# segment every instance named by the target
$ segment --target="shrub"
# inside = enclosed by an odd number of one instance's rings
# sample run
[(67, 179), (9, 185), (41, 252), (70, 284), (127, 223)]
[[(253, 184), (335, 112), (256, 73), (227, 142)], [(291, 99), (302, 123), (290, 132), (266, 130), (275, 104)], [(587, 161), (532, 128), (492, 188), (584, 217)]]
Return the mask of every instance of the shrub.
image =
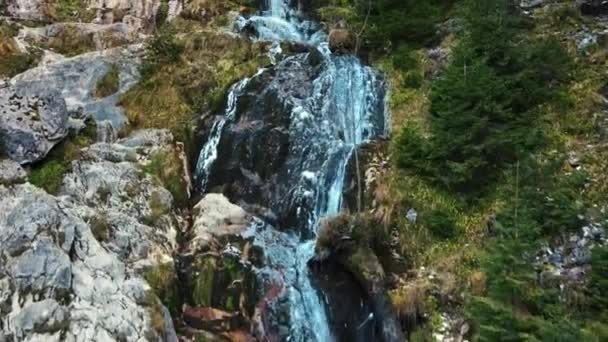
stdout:
[(406, 127), (397, 142), (396, 159), (401, 167), (412, 170), (447, 189), (469, 195), (481, 193), (499, 177), (505, 167), (533, 151), (544, 143), (542, 116), (539, 106), (549, 100), (568, 79), (567, 72), (571, 60), (556, 41), (550, 40), (539, 42), (530, 40), (525, 22), (516, 10), (505, 1), (493, 2), (470, 0), (467, 6), (468, 34), (455, 52), (451, 62), (440, 79), (433, 84), (430, 97), (431, 103), (428, 121), (428, 137), (423, 138), (421, 133), (411, 127)]
[(144, 80), (149, 79), (162, 65), (173, 64), (178, 62), (185, 47), (175, 38), (175, 33), (172, 28), (168, 26), (164, 26), (157, 31), (146, 43), (146, 53), (141, 68), (141, 73)]
[(98, 80), (96, 87), (95, 96), (99, 98), (103, 98), (111, 95), (117, 92), (119, 88), (120, 75), (120, 71), (116, 65), (112, 65), (107, 73), (102, 77)]
[(434, 209), (429, 212), (423, 219), (426, 227), (434, 237), (442, 239), (448, 239), (453, 238), (457, 236), (457, 228), (455, 220), (453, 214), (445, 210), (441, 209)]

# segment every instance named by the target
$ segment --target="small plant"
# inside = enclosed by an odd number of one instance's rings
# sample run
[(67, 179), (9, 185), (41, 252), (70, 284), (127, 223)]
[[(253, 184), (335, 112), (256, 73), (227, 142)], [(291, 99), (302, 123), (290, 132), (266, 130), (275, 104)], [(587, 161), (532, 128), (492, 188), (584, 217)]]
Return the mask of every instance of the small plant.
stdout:
[(96, 86), (95, 96), (99, 98), (107, 97), (115, 93), (119, 90), (120, 72), (116, 65), (112, 65), (109, 70), (104, 76), (100, 78)]
[(52, 160), (45, 163), (41, 166), (33, 170), (29, 178), (29, 182), (34, 185), (45, 190), (50, 194), (57, 194), (62, 184), (63, 176), (67, 170), (66, 166), (60, 161), (56, 160)]
[(179, 293), (177, 285), (177, 276), (173, 265), (169, 264), (160, 264), (146, 271), (144, 277), (155, 293), (164, 305), (165, 305), (174, 317), (178, 313), (179, 307)]
[(96, 240), (100, 242), (108, 241), (111, 227), (105, 215), (99, 215), (92, 218), (89, 224), (90, 224), (91, 231)]
[(457, 236), (457, 230), (456, 223), (454, 219), (454, 215), (449, 212), (445, 210), (439, 209), (434, 209), (427, 214), (424, 220), (426, 226), (434, 237), (442, 239), (449, 239), (453, 238)]

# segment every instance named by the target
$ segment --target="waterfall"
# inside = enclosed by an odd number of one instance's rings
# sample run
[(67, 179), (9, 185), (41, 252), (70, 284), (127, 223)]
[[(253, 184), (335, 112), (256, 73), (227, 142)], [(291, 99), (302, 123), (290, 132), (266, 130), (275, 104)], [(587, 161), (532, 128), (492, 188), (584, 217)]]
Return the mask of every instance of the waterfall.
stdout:
[[(289, 315), (289, 332), (281, 332), (283, 341), (310, 341), (329, 342), (335, 340), (328, 319), (325, 300), (320, 292), (312, 286), (310, 272), (307, 263), (314, 255), (315, 237), (321, 219), (340, 213), (347, 166), (357, 146), (386, 134), (385, 86), (382, 77), (353, 56), (334, 56), (329, 52), (326, 34), (319, 30), (318, 25), (302, 19), (295, 10), (290, 9), (285, 0), (266, 0), (266, 10), (261, 15), (238, 19), (236, 28), (253, 27), (257, 35), (254, 39), (276, 42), (286, 41), (302, 43), (317, 49), (322, 60), (313, 73), (306, 64), (309, 54), (297, 55), (277, 62), (272, 72), (262, 70), (252, 77), (236, 83), (229, 92), (224, 116), (216, 120), (212, 126), (207, 141), (201, 150), (196, 169), (196, 179), (200, 189), (206, 190), (229, 126), (241, 132), (234, 121), (254, 108), (239, 108), (239, 98), (249, 106), (256, 106), (249, 88), (259, 83), (270, 82), (261, 92), (260, 97), (273, 92), (282, 93), (269, 98), (288, 110), (288, 149), (285, 154), (285, 167), (268, 187), (274, 195), (262, 202), (281, 218), (296, 216), (299, 231), (284, 231), (257, 219), (252, 227), (257, 244), (263, 247), (267, 263), (260, 271), (260, 277), (266, 280), (277, 279), (284, 286)], [(248, 143), (235, 139), (225, 142), (225, 150), (234, 151), (235, 155), (226, 158), (238, 158), (237, 152), (246, 149), (245, 158), (252, 158), (255, 141)], [(292, 82), (294, 73), (306, 69), (303, 75), (311, 75), (312, 80), (305, 90), (296, 87), (283, 94), (285, 83)], [(256, 160), (247, 159), (240, 168), (239, 175)], [(277, 115), (263, 112), (250, 122), (257, 124), (261, 120), (260, 115)], [(271, 100), (260, 100), (260, 106)], [(242, 162), (233, 159), (229, 164)], [(296, 207), (295, 211), (287, 210), (292, 207)]]

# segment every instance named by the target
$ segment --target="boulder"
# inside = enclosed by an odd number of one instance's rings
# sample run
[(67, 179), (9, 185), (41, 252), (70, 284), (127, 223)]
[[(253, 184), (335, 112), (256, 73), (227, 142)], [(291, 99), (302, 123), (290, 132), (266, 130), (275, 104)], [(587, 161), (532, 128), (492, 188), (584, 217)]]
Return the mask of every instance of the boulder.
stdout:
[(32, 163), (43, 159), (51, 149), (68, 135), (69, 124), (66, 103), (56, 91), (48, 88), (46, 94), (38, 95), (19, 87), (8, 86), (0, 89), (0, 138), (5, 154), (10, 158), (22, 164)]
[[(138, 81), (139, 77), (138, 65), (141, 52), (141, 45), (131, 46), (87, 53), (70, 58), (62, 59), (54, 63), (39, 66), (18, 75), (11, 79), (10, 83), (16, 92), (50, 102), (47, 98), (58, 103), (53, 108), (66, 110), (77, 119), (84, 113), (91, 116), (97, 121), (110, 120), (115, 128), (120, 128), (126, 120), (123, 109), (117, 105), (120, 96)], [(113, 66), (119, 69), (119, 88), (117, 92), (104, 98), (95, 97), (97, 82), (109, 72)], [(63, 114), (62, 120), (67, 120), (67, 114)], [(47, 135), (55, 132), (49, 129)]]
[(25, 171), (20, 164), (16, 162), (9, 159), (0, 160), (0, 184), (8, 185), (17, 183), (24, 182), (27, 176)]
[(251, 219), (250, 215), (240, 207), (233, 204), (223, 195), (211, 193), (205, 196), (194, 208), (194, 223), (192, 228), (193, 234), (193, 238), (190, 242), (190, 250), (195, 251), (203, 249), (218, 239), (238, 237), (245, 232)]
[(356, 47), (356, 39), (351, 31), (346, 29), (332, 29), (329, 34), (329, 46), (332, 52), (337, 53), (350, 53), (354, 51)]

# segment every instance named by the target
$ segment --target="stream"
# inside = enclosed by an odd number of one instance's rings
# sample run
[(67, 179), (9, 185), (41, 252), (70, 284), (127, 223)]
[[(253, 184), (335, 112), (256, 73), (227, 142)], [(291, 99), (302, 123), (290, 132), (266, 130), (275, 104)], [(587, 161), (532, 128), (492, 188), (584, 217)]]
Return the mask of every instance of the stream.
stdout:
[[(234, 84), (230, 89), (224, 111), (211, 125), (197, 162), (195, 180), (199, 192), (223, 192), (229, 199), (257, 216), (249, 230), (258, 246), (264, 251), (265, 264), (256, 271), (262, 285), (262, 297), (268, 297), (268, 293), (278, 292), (258, 322), (257, 337), (264, 340), (298, 341), (371, 341), (373, 333), (371, 309), (362, 290), (353, 285), (334, 292), (341, 293), (339, 299), (319, 289), (317, 283), (329, 280), (315, 280), (307, 264), (314, 255), (315, 237), (321, 219), (338, 214), (343, 206), (343, 192), (347, 165), (356, 146), (387, 135), (386, 86), (382, 76), (353, 56), (332, 54), (329, 49), (327, 36), (317, 23), (306, 20), (298, 10), (290, 7), (287, 0), (267, 0), (263, 11), (249, 18), (240, 18), (236, 24), (238, 29), (256, 33), (252, 39), (274, 42), (271, 51), (280, 52), (282, 42), (306, 45), (309, 51), (275, 59), (274, 65)], [(332, 282), (346, 283), (335, 274)]]

